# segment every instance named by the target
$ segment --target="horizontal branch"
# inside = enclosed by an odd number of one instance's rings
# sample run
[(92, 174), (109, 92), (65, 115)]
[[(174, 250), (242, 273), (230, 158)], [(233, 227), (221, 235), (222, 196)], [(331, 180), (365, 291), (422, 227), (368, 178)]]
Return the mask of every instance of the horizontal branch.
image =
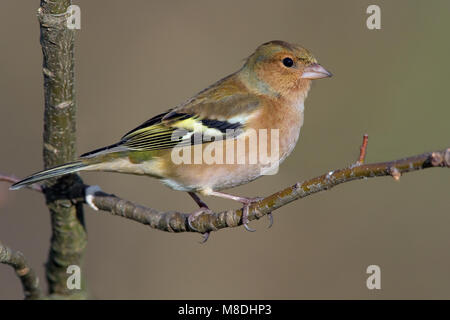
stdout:
[[(433, 167), (450, 167), (450, 148), (445, 150), (432, 152), (392, 161), (367, 164), (363, 164), (367, 146), (367, 137), (365, 136), (362, 144), (358, 161), (352, 165), (342, 169), (331, 171), (318, 177), (301, 182), (266, 197), (250, 206), (249, 211), (249, 220), (258, 219), (291, 202), (311, 195), (315, 193), (328, 190), (337, 185), (359, 179), (386, 176), (391, 176), (396, 180), (400, 179), (401, 174)], [(189, 226), (188, 219), (190, 214), (174, 211), (161, 211), (143, 206), (102, 191), (96, 191), (91, 197), (90, 201), (99, 209), (108, 212), (113, 215), (120, 216), (147, 225), (155, 229), (170, 232), (194, 232), (205, 233), (229, 227), (236, 227), (242, 225), (242, 209), (232, 209), (212, 214), (203, 214), (198, 217)]]
[[(320, 176), (291, 186), (271, 195), (252, 205), (249, 210), (249, 220), (258, 219), (291, 202), (318, 192), (327, 190), (339, 184), (359, 179), (386, 176), (391, 176), (398, 180), (401, 174), (413, 171), (434, 167), (450, 167), (450, 149), (423, 154), (393, 161), (368, 164), (359, 164), (364, 161), (365, 149), (367, 145), (367, 139), (365, 137), (358, 162), (346, 168), (332, 171)], [(120, 198), (114, 195), (99, 191), (94, 194), (92, 201), (94, 205), (103, 210), (115, 215), (127, 218), (149, 226), (155, 229), (171, 232), (196, 232), (205, 233), (229, 227), (236, 227), (242, 224), (242, 209), (235, 210), (231, 209), (218, 213), (201, 215), (192, 222), (192, 229), (189, 225), (188, 220), (189, 214), (173, 211), (164, 212), (142, 206)]]
[(14, 251), (0, 242), (0, 263), (9, 265), (13, 267), (17, 275), (20, 279), (22, 284), (25, 297), (25, 299), (36, 299), (40, 298), (41, 294), (39, 284), (39, 280), (36, 275), (32, 268), (29, 266), (22, 253), (18, 251)]

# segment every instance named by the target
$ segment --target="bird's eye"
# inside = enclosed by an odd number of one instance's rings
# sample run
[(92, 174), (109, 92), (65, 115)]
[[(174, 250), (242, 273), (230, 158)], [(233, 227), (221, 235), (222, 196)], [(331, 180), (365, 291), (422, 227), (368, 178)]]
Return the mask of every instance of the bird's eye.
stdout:
[(292, 59), (288, 57), (284, 58), (282, 61), (284, 66), (288, 67), (288, 68), (292, 67), (294, 63)]

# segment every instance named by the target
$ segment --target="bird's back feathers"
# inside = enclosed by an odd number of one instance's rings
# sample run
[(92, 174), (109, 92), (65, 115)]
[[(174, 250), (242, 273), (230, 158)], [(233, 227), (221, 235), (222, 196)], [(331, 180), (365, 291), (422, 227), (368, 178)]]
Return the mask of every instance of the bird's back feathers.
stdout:
[[(212, 136), (219, 136), (224, 139), (234, 137), (238, 134), (237, 129), (243, 129), (247, 121), (259, 105), (260, 100), (253, 94), (246, 92), (244, 85), (237, 81), (235, 76), (231, 75), (217, 82), (184, 103), (176, 107), (158, 115), (146, 121), (134, 129), (126, 133), (118, 143), (83, 154), (81, 158), (87, 158), (115, 152), (128, 151), (150, 151), (168, 149), (178, 146), (184, 146), (199, 143), (210, 142)], [(203, 133), (201, 139), (194, 139), (194, 131)], [(226, 135), (227, 130), (234, 130), (236, 134)]]

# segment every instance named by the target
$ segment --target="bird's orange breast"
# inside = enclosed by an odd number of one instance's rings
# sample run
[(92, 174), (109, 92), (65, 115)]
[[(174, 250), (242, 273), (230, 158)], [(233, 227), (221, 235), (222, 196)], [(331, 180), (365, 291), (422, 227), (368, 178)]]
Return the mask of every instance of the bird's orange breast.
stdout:
[[(236, 138), (212, 142), (189, 147), (190, 151), (190, 160), (179, 163), (180, 150), (175, 149), (161, 151), (158, 162), (163, 172), (161, 180), (170, 187), (177, 190), (187, 191), (220, 190), (230, 188), (247, 183), (265, 174), (265, 170), (271, 166), (275, 168), (291, 153), (297, 142), (303, 121), (303, 104), (289, 103), (281, 99), (274, 99), (262, 98), (261, 107), (248, 122), (243, 133)], [(178, 161), (174, 161), (174, 155), (178, 152)]]

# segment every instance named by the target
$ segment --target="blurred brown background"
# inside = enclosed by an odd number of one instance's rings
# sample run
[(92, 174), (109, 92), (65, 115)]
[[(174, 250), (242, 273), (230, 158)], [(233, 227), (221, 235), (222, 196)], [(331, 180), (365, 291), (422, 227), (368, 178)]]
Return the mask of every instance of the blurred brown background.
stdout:
[[(294, 183), (355, 162), (363, 132), (370, 134), (367, 161), (383, 161), (448, 147), (450, 46), (448, 39), (450, 2), (446, 1), (164, 1), (85, 1), (73, 1), (80, 6), (82, 18), (76, 41), (76, 79), (78, 106), (78, 152), (82, 153), (116, 141), (122, 134), (150, 117), (179, 103), (220, 78), (238, 69), (245, 59), (260, 43), (275, 39), (297, 42), (312, 50), (321, 63), (335, 74), (333, 78), (315, 82), (306, 104), (306, 118), (296, 150), (281, 167), (278, 175), (265, 177), (230, 192), (251, 196), (267, 195)], [(253, 298), (257, 299), (350, 298), (450, 298), (450, 207), (449, 194), (450, 170), (431, 169), (404, 175), (398, 183), (389, 177), (352, 182), (293, 203), (275, 212), (275, 225), (267, 231), (267, 218), (250, 224), (258, 231), (250, 234), (242, 228), (229, 229), (214, 233), (205, 245), (198, 244), (201, 235), (163, 233), (127, 220), (86, 209), (89, 244), (83, 270), (92, 298), (195, 299)], [(24, 176), (42, 168), (42, 131), (43, 95), (42, 58), (36, 12), (39, 1), (3, 0), (0, 12), (0, 96), (1, 172)], [(44, 269), (50, 238), (49, 216), (42, 196), (32, 191), (11, 192), (0, 183), (0, 240), (24, 253), (45, 283)], [(196, 206), (186, 193), (172, 191), (153, 179), (109, 173), (81, 174), (87, 183), (100, 185), (104, 190), (158, 209), (192, 211)], [(0, 265), (0, 299), (22, 298), (21, 286), (10, 267)], [(382, 29), (373, 31), (366, 29), (366, 9), (369, 4), (380, 4)], [(366, 285), (366, 267), (373, 264), (381, 266), (381, 290), (367, 290)], [(237, 205), (226, 200), (206, 199), (217, 210)]]

